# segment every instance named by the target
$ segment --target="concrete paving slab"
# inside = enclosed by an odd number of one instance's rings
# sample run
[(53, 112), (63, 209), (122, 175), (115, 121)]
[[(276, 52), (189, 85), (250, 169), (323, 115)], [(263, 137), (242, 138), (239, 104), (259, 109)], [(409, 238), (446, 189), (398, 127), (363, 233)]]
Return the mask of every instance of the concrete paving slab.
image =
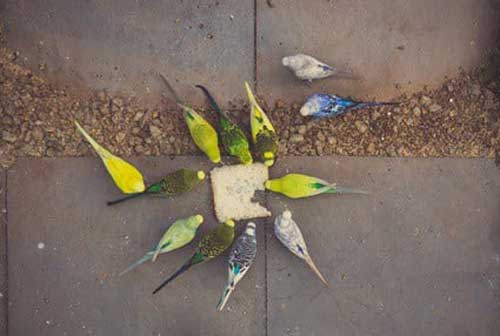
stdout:
[[(272, 100), (280, 98), (286, 101), (302, 101), (309, 93), (321, 91), (364, 98), (388, 99), (402, 92), (411, 92), (426, 85), (431, 86), (439, 84), (445, 77), (457, 74), (461, 66), (467, 71), (479, 63), (483, 54), (494, 45), (498, 29), (497, 21), (500, 10), (498, 2), (487, 0), (425, 0), (421, 1), (403, 0), (370, 0), (352, 1), (348, 0), (326, 1), (273, 0), (274, 8), (269, 8), (265, 0), (258, 0), (257, 5), (257, 91), (262, 97)], [(309, 54), (327, 63), (351, 70), (364, 78), (360, 81), (327, 79), (315, 82), (309, 87), (303, 84), (281, 65), (281, 57), (297, 53)]]
[[(118, 277), (119, 272), (153, 246), (168, 224), (177, 218), (199, 213), (206, 217), (201, 229), (204, 233), (215, 225), (208, 181), (191, 193), (172, 199), (139, 199), (108, 208), (105, 202), (119, 196), (119, 192), (108, 177), (98, 158), (70, 158), (60, 159), (21, 160), (8, 172), (9, 184), (9, 274), (10, 299), (9, 316), (9, 335), (75, 335), (86, 334), (109, 335), (233, 335), (236, 328), (242, 336), (261, 334), (264, 308), (264, 278), (257, 275), (265, 273), (263, 253), (259, 252), (259, 261), (239, 285), (224, 313), (217, 313), (215, 307), (226, 280), (227, 272), (226, 257), (192, 269), (155, 296), (150, 293), (167, 276), (177, 269), (194, 251), (196, 244), (160, 257), (156, 264), (149, 263), (122, 277)], [(187, 166), (209, 170), (210, 166), (197, 158), (139, 158), (131, 161), (153, 180), (176, 168)]]
[(1, 17), (6, 26), (7, 45), (20, 52), (20, 60), (37, 71), (40, 64), (46, 64), (45, 76), (73, 88), (107, 89), (111, 92), (121, 92), (142, 97), (145, 103), (158, 101), (161, 84), (155, 74), (160, 71), (177, 82), (179, 93), (192, 103), (204, 103), (203, 95), (193, 88), (194, 84), (204, 84), (217, 90), (217, 96), (223, 107), (229, 100), (245, 96), (243, 80), (254, 80), (254, 1), (185, 1), (171, 0), (158, 2), (127, 0), (118, 2), (49, 0), (51, 1), (25, 2), (6, 0), (2, 6)]
[(7, 255), (6, 251), (7, 237), (7, 215), (6, 192), (7, 187), (6, 176), (6, 171), (0, 169), (0, 335), (7, 335), (7, 311), (8, 307), (7, 274)]
[(375, 159), (339, 157), (335, 158), (289, 158), (279, 161), (270, 171), (271, 178), (290, 172), (302, 172), (321, 177), (341, 185), (361, 188), (373, 192), (371, 196), (327, 195), (309, 199), (291, 200), (275, 195), (268, 195), (269, 206), (275, 214), (288, 207), (301, 227), (311, 254), (320, 270), (330, 282), (330, 288), (324, 288), (303, 262), (289, 253), (268, 230), (268, 335), (496, 335), (500, 329), (500, 287), (500, 210), (498, 203), (500, 196), (500, 173), (492, 161), (459, 159), (408, 160), (404, 159)]

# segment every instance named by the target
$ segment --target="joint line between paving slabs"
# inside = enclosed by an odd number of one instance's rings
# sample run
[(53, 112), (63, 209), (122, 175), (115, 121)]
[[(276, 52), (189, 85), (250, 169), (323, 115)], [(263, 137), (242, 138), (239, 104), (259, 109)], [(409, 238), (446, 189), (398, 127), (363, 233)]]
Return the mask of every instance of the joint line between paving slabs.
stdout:
[(8, 221), (8, 174), (7, 168), (4, 172), (4, 205), (3, 203), (5, 213), (2, 217), (4, 229), (3, 232), (5, 241), (3, 253), (4, 253), (5, 268), (4, 272), (5, 278), (4, 290), (5, 288), (4, 299), (4, 303), (3, 303), (5, 310), (5, 332), (7, 336), (9, 332), (9, 307), (8, 302), (9, 302), (8, 267), (8, 242), (9, 244), (8, 235), (8, 229), (7, 225)]
[(254, 67), (253, 66), (254, 75), (253, 73), (254, 88), (257, 94), (258, 94), (257, 89), (257, 0), (254, 0), (254, 35), (253, 33), (254, 41), (253, 45), (254, 51), (253, 49)]
[[(265, 282), (264, 286), (265, 290), (265, 298), (264, 302), (265, 308), (264, 329), (265, 327), (264, 333), (266, 336), (269, 335), (268, 328), (268, 319), (269, 319), (268, 315), (269, 311), (268, 306), (268, 245), (267, 247), (268, 234), (269, 220), (267, 217), (265, 221), (264, 236), (264, 278)], [(266, 208), (269, 208), (269, 205), (267, 193), (265, 195)]]

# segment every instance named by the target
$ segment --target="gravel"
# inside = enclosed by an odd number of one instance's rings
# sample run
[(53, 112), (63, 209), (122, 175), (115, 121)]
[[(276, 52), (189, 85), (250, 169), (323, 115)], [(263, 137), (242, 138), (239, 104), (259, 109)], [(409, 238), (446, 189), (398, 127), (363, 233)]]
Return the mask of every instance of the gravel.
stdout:
[[(496, 94), (499, 82), (484, 83), (480, 74), (463, 74), (456, 78), (448, 80), (435, 90), (425, 90), (411, 96), (399, 96), (400, 106), (376, 107), (357, 111), (332, 119), (308, 120), (299, 115), (299, 104), (288, 105), (279, 101), (272, 107), (262, 104), (280, 135), (280, 155), (331, 155), (390, 156), (415, 157), (483, 157), (500, 159), (500, 97)], [(19, 156), (72, 156), (95, 155), (90, 147), (76, 131), (73, 121), (78, 119), (95, 139), (116, 154), (121, 156), (199, 154), (178, 111), (166, 111), (163, 104), (151, 109), (145, 108), (129, 97), (110, 96), (106, 91), (99, 91), (89, 98), (72, 96), (63, 89), (52, 85), (16, 63), (19, 53), (0, 47), (0, 165), (8, 168)], [(248, 130), (248, 106), (240, 105), (229, 112)], [(214, 113), (205, 113), (213, 123)]]

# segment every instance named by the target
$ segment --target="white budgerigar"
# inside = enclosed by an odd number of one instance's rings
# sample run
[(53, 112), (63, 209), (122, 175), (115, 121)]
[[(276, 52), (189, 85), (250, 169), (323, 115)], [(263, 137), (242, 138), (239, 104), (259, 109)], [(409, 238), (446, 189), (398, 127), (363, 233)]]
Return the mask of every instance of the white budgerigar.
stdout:
[(300, 229), (296, 223), (292, 218), (292, 215), (290, 211), (286, 210), (280, 215), (276, 217), (274, 224), (274, 232), (279, 241), (294, 254), (305, 261), (318, 277), (323, 284), (328, 288), (328, 283), (324, 277), (320, 272), (312, 260), (308, 252), (307, 247)]

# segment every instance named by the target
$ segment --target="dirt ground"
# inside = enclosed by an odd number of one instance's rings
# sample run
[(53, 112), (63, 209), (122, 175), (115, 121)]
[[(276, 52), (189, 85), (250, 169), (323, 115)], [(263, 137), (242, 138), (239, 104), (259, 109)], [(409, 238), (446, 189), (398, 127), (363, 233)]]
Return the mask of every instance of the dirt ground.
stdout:
[[(401, 102), (400, 106), (380, 107), (356, 111), (337, 118), (316, 121), (308, 120), (299, 115), (299, 104), (287, 106), (279, 101), (273, 107), (262, 103), (279, 132), (282, 155), (332, 155), (427, 157), (482, 157), (495, 158), (500, 163), (500, 107), (498, 54), (474, 72), (448, 80), (437, 90), (424, 90), (411, 96), (401, 96), (396, 100)], [(17, 157), (27, 156), (46, 157), (91, 155), (91, 149), (75, 129), (72, 121), (79, 120), (95, 139), (116, 154), (125, 156), (142, 155), (177, 155), (198, 153), (178, 112), (167, 108), (166, 102), (152, 109), (145, 108), (129, 97), (115, 97), (108, 95), (106, 91), (96, 92), (90, 99), (76, 96), (50, 84), (27, 69), (17, 64), (18, 52), (8, 49), (1, 42), (0, 55), (0, 163), (4, 168), (10, 166)], [(231, 111), (232, 116), (248, 129), (248, 106), (238, 102)], [(205, 115), (214, 122), (214, 113), (205, 110)]]

